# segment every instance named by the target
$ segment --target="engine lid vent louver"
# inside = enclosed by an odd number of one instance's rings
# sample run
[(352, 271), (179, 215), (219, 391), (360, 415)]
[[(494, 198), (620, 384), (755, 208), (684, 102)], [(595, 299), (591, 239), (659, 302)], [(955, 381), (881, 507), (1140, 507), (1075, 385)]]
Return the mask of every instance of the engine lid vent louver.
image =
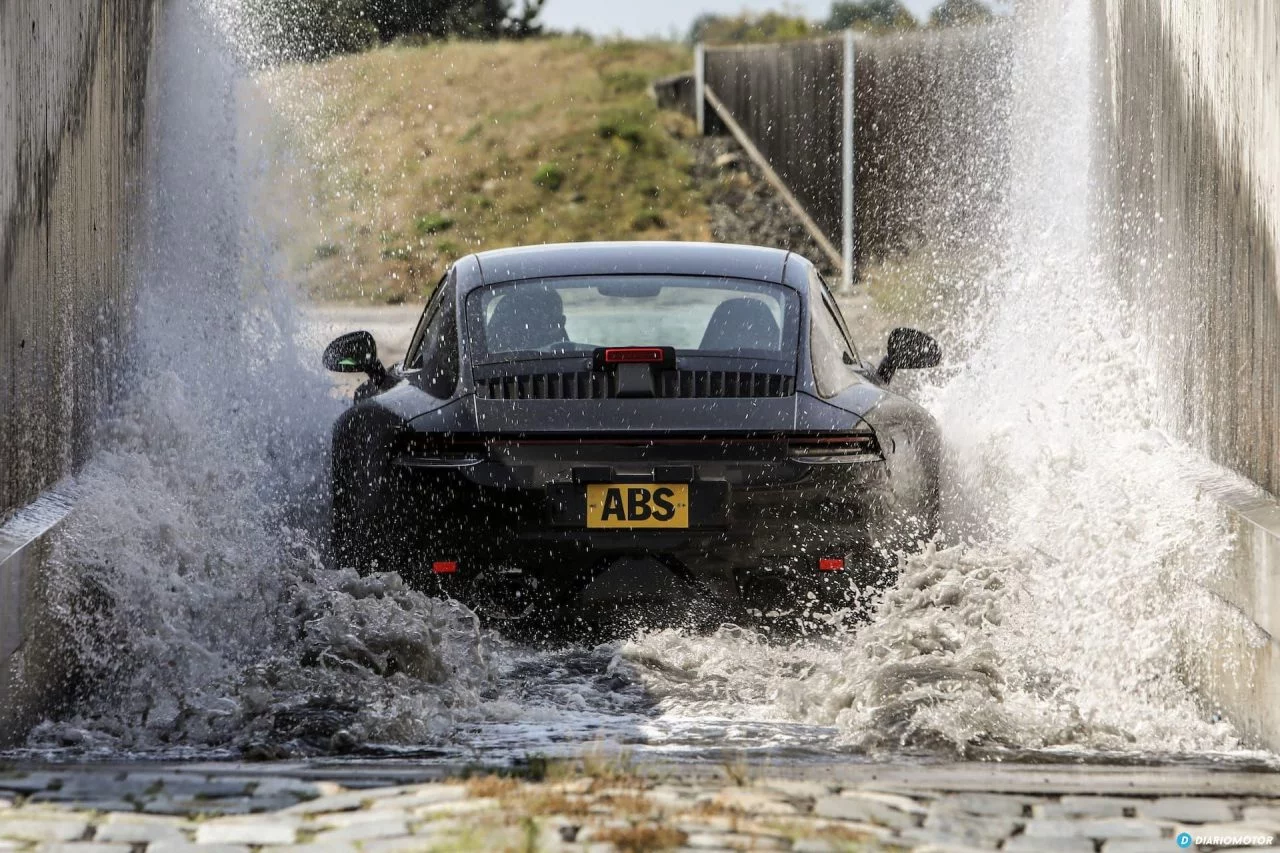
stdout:
[[(659, 374), (655, 389), (657, 398), (675, 399), (787, 397), (794, 395), (794, 378), (782, 374), (739, 371), (705, 370), (666, 370)], [(576, 400), (611, 399), (617, 397), (617, 379), (616, 374), (592, 371), (567, 371), (563, 372), (523, 374), (478, 379), (476, 383), (477, 396), (502, 400)]]

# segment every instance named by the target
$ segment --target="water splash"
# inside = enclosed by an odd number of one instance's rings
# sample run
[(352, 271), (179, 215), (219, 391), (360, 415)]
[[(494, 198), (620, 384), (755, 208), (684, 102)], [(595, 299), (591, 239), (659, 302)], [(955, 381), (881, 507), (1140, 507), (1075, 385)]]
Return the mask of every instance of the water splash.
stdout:
[(65, 627), (65, 652), (86, 676), (74, 713), (36, 729), (32, 744), (96, 750), (217, 749), (345, 749), (368, 740), (429, 742), (449, 732), (456, 707), (475, 705), (492, 680), (492, 667), (473, 615), (461, 608), (406, 589), (396, 576), (366, 580), (323, 566), (318, 547), (327, 497), (325, 469), (328, 429), (339, 409), (328, 378), (306, 365), (315, 355), (296, 346), (298, 313), (290, 286), (274, 276), (243, 194), (258, 151), (238, 128), (240, 67), (207, 14), (189, 3), (172, 3), (161, 20), (149, 112), (151, 145), (146, 188), (145, 249), (138, 259), (137, 353), (122, 402), (98, 432), (99, 451), (77, 480), (77, 509), (58, 537), (49, 583), (55, 615)]
[[(1199, 584), (1221, 564), (1227, 541), (1222, 516), (1189, 480), (1204, 461), (1160, 431), (1163, 393), (1147, 369), (1151, 352), (1125, 318), (1141, 308), (1121, 301), (1095, 250), (1092, 189), (1093, 103), (1090, 3), (1072, 1), (1021, 6), (1014, 70), (1011, 188), (1002, 219), (1003, 248), (969, 317), (955, 318), (963, 364), (921, 395), (940, 423), (948, 448), (946, 487), (949, 545), (911, 556), (869, 625), (828, 642), (785, 648), (737, 633), (721, 634), (707, 647), (671, 632), (641, 637), (622, 651), (661, 698), (663, 711), (681, 714), (714, 713), (719, 706), (839, 727), (838, 743), (860, 750), (942, 749), (963, 754), (975, 748), (1056, 749), (1154, 754), (1234, 750), (1239, 744), (1230, 725), (1208, 719), (1181, 677), (1180, 657), (1198, 635), (1194, 621), (1206, 598)], [(649, 661), (679, 661), (683, 677), (675, 680)]]
[(947, 540), (909, 558), (869, 624), (844, 627), (828, 638), (787, 644), (732, 626), (705, 637), (664, 629), (590, 649), (528, 650), (482, 634), (464, 609), (406, 590), (395, 576), (367, 579), (325, 569), (316, 547), (322, 519), (325, 433), (336, 411), (326, 379), (303, 367), (289, 288), (269, 275), (241, 191), (248, 152), (235, 128), (237, 65), (209, 46), (203, 17), (180, 3), (167, 7), (155, 131), (159, 146), (149, 198), (152, 248), (143, 260), (135, 389), (103, 430), (100, 452), (81, 477), (78, 510), (57, 544), (57, 601), (92, 688), (67, 717), (37, 729), (32, 745), (106, 751), (349, 750), (365, 743), (462, 745), (505, 752), (568, 748), (599, 737), (665, 746), (791, 746), (864, 752), (1022, 750), (1154, 754), (1233, 751), (1235, 732), (1205, 715), (1180, 677), (1178, 637), (1194, 640), (1200, 581), (1217, 565), (1225, 544), (1221, 517), (1183, 476), (1201, 460), (1161, 432), (1162, 393), (1146, 367), (1154, 356), (1125, 321), (1127, 311), (1094, 252), (1091, 192), (1092, 50), (1088, 0), (1022, 6), (1013, 112), (1014, 158), (997, 262), (985, 277), (971, 315), (956, 320), (962, 363), (921, 392), (948, 439)]

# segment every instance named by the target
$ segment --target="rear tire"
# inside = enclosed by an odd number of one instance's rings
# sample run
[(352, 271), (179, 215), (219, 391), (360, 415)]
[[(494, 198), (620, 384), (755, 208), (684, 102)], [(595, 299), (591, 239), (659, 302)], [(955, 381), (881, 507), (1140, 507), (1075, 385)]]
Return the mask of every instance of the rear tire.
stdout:
[(406, 546), (411, 538), (410, 521), (398, 508), (406, 502), (395, 498), (404, 494), (404, 478), (384, 452), (375, 451), (361, 460), (352, 460), (339, 453), (334, 454), (332, 469), (332, 512), (330, 530), (330, 546), (339, 567), (354, 568), (362, 575), (386, 571), (399, 571), (406, 581), (411, 581), (410, 555)]

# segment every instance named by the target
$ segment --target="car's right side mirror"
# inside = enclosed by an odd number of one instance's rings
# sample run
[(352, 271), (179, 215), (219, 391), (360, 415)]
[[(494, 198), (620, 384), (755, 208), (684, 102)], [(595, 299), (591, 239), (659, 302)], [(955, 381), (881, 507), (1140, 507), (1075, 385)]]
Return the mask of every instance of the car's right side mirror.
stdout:
[(901, 327), (893, 330), (889, 336), (886, 355), (877, 369), (878, 377), (888, 384), (899, 369), (919, 369), (936, 367), (941, 361), (941, 349), (936, 340), (926, 333), (914, 329)]

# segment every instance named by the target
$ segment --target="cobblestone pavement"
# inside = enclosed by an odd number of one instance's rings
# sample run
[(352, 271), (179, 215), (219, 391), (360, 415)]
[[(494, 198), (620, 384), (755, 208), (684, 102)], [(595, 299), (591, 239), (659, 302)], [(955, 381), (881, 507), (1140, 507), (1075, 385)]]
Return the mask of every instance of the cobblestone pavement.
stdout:
[(759, 774), (750, 767), (730, 764), (693, 773), (680, 770), (551, 767), (548, 780), (533, 782), (510, 777), (480, 776), (460, 781), (422, 781), (439, 772), (410, 767), (327, 768), (304, 765), (191, 765), (156, 767), (131, 765), (0, 771), (0, 851), (36, 850), (93, 853), (247, 853), (251, 850), (352, 851), (756, 850), (825, 851), (893, 849), (937, 850), (1002, 850), (1014, 853), (1172, 853), (1183, 846), (1271, 848), (1280, 832), (1280, 774), (1160, 768), (1094, 768), (1018, 765), (854, 766), (789, 772), (793, 779)]

